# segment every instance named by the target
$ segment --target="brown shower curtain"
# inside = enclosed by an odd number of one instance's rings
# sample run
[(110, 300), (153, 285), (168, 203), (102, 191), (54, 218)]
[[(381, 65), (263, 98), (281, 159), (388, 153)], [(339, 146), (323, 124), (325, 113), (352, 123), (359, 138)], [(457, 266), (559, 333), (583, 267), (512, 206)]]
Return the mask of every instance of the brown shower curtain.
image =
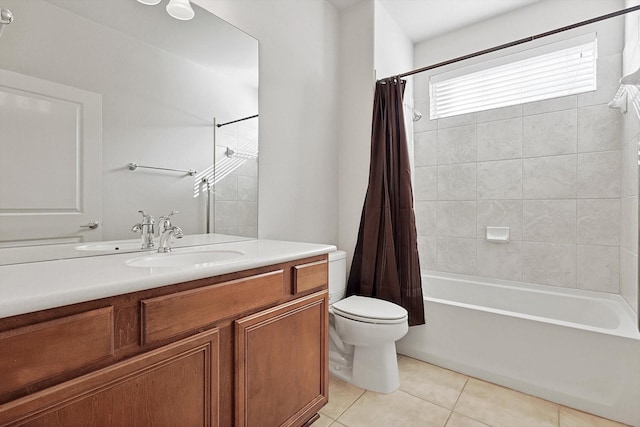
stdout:
[(394, 78), (377, 81), (374, 99), (372, 129), (370, 173), (356, 246), (347, 286), (347, 294), (374, 297), (390, 301), (407, 309), (409, 325), (424, 324), (424, 311), (411, 181), (411, 173), (405, 129), (402, 98), (406, 81)]

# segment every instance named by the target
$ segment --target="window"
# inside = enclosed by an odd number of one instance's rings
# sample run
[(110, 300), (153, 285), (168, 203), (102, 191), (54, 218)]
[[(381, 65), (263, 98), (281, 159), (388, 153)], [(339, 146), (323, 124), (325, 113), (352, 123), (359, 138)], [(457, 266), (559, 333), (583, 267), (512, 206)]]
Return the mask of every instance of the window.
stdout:
[(539, 47), (461, 69), (430, 76), (430, 118), (435, 119), (474, 112), (596, 90), (596, 73), (597, 41), (595, 33)]

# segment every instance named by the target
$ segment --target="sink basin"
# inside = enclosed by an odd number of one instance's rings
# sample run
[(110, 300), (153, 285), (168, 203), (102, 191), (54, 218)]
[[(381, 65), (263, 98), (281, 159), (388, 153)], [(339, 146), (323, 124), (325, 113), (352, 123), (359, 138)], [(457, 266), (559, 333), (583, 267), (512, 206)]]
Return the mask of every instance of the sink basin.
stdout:
[(126, 264), (133, 267), (163, 267), (167, 268), (186, 267), (202, 267), (234, 259), (244, 255), (244, 252), (233, 250), (209, 250), (207, 251), (188, 252), (176, 253), (158, 253), (151, 255), (139, 257), (126, 261)]
[(75, 247), (76, 250), (85, 251), (122, 251), (137, 250), (141, 249), (141, 243), (139, 239), (134, 241), (129, 240), (121, 241), (111, 241), (105, 242), (89, 243), (81, 245)]

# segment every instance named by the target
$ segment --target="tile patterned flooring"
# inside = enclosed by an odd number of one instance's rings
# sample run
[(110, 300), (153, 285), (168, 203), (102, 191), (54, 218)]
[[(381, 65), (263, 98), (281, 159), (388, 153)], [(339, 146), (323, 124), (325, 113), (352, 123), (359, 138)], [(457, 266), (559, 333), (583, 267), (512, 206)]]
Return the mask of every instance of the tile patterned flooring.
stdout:
[(625, 425), (576, 410), (470, 377), (404, 356), (399, 356), (399, 365), (401, 384), (400, 389), (391, 394), (381, 394), (365, 390), (344, 382), (330, 375), (329, 394), (329, 403), (320, 410), (320, 419), (315, 422), (312, 427), (467, 427), (625, 427)]

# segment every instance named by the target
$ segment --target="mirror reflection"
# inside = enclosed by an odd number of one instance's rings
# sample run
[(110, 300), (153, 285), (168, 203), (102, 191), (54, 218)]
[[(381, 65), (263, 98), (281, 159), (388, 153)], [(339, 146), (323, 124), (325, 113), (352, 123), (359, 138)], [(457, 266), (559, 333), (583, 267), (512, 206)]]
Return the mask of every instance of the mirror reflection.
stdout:
[[(0, 141), (0, 247), (43, 247), (44, 259), (92, 255), (96, 250), (54, 252), (57, 245), (78, 247), (78, 243), (141, 239), (146, 215), (157, 221), (164, 215), (187, 236), (205, 233), (215, 233), (248, 238), (257, 237), (258, 159), (258, 41), (194, 4), (194, 19), (183, 21), (172, 18), (163, 5), (149, 6), (133, 0), (89, 1), (63, 0), (3, 0), (3, 6), (12, 12), (14, 19), (1, 32), (2, 58), (0, 64), (0, 115), (3, 137)], [(211, 237), (211, 241), (228, 241), (231, 237)]]

